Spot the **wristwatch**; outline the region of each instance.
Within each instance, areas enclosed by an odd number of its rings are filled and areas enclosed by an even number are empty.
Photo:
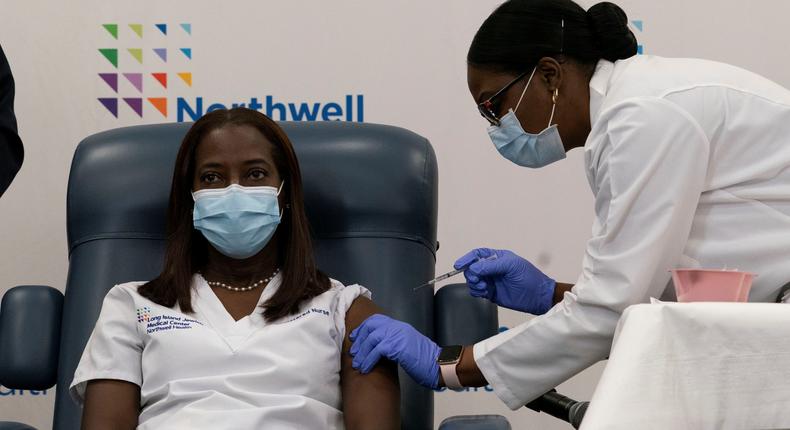
[[[437,360],[443,380],[446,386],[451,389],[462,389],[463,385],[461,384],[457,375],[456,369],[461,357],[464,347],[461,345],[450,345],[443,347]]]

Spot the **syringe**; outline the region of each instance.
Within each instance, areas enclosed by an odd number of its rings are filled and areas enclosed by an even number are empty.
[[[483,258],[479,258],[471,262],[459,269],[448,272],[437,277],[419,286],[414,288],[413,291],[416,291],[424,287],[429,286],[459,274],[465,271],[468,267],[477,262],[484,260],[492,260],[497,258],[497,254],[493,254],[488,257]]]

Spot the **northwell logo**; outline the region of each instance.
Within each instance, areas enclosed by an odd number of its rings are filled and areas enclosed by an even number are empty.
[[[191,23],[145,25],[138,23],[107,23],[102,26],[105,39],[97,50],[102,58],[103,69],[97,75],[103,91],[97,102],[106,113],[116,118],[132,116],[139,118],[154,116],[179,122],[196,120],[212,110],[242,106],[261,111],[276,120],[311,121],[327,121],[338,120],[364,122],[364,94],[348,94],[338,101],[282,101],[271,95],[255,95],[243,100],[231,101],[209,101],[203,96],[193,96],[194,77],[192,67],[193,52],[192,39],[193,29]]]

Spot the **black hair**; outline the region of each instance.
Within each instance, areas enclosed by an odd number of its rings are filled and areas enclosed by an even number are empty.
[[[222,109],[206,114],[194,123],[184,137],[176,158],[167,217],[168,234],[163,271],[157,278],[141,286],[137,291],[143,296],[160,305],[171,307],[178,303],[183,312],[192,312],[191,291],[192,275],[205,267],[209,244],[199,231],[193,227],[192,216],[194,203],[191,194],[197,148],[205,137],[212,131],[227,126],[247,126],[255,128],[274,145],[272,153],[276,167],[284,181],[283,191],[289,210],[285,212],[281,223],[278,227],[278,234],[282,234],[284,245],[279,248],[278,262],[283,277],[281,286],[263,306],[265,319],[270,322],[295,313],[303,302],[323,293],[331,287],[329,278],[317,269],[304,204],[301,174],[293,146],[288,137],[278,124],[262,113],[246,108],[239,107],[228,110]]]
[[[609,2],[598,3],[587,11],[571,0],[509,0],[498,7],[483,23],[472,41],[467,58],[469,65],[485,69],[513,73],[522,73],[534,67],[541,58],[562,55],[583,65],[595,65],[601,58],[612,62],[634,56],[637,52],[637,39],[629,28],[626,13],[618,6]]]

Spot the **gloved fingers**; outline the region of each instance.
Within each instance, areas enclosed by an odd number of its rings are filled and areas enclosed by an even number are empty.
[[[391,319],[383,315],[379,314],[373,314],[367,318],[355,329],[350,333],[349,337],[352,342],[356,341],[358,337],[364,339],[369,333],[371,331],[382,325]]]
[[[369,352],[361,362],[358,369],[361,373],[365,374],[369,373],[383,356],[388,355],[384,352],[389,345],[385,342],[380,342]]]
[[[484,298],[488,300],[498,304],[497,299],[496,301],[497,293],[496,286],[493,281],[489,279],[490,280],[482,280],[476,284],[474,290],[470,290],[470,294],[475,297]]]
[[[352,366],[353,368],[358,369],[367,357],[371,351],[375,349],[378,345],[380,343],[378,339],[373,339],[370,335],[365,342],[359,344],[357,351],[353,353]]]
[[[361,363],[368,354],[387,336],[386,329],[380,328],[370,333],[363,343],[361,343],[357,349],[352,355],[354,356],[358,363]]]
[[[478,282],[479,282],[479,277],[470,271],[468,270],[467,270],[463,272],[465,278],[468,284],[474,284]]]
[[[473,297],[478,298],[482,298],[486,299],[488,298],[488,294],[487,291],[479,291],[473,290],[475,291],[470,291],[470,295]]]
[[[454,269],[458,270],[468,266],[474,262],[481,258],[486,258],[495,253],[494,250],[487,248],[475,248],[456,260],[454,264]]]
[[[349,335],[349,339],[353,342],[357,339],[361,332],[370,330],[366,328],[366,324],[367,320],[365,320],[358,326],[354,329],[353,329]]]
[[[453,267],[457,270],[461,269],[467,266],[473,262],[477,260],[476,249],[473,249],[462,256],[456,260]]]
[[[349,352],[352,356],[357,354],[361,346],[366,343],[370,334],[376,330],[375,324],[371,324],[367,318],[358,328],[353,331],[349,336],[352,342],[352,346],[349,350]]]
[[[352,356],[356,356],[358,353],[360,348],[364,342],[364,341],[360,340],[357,340],[352,342],[351,348],[349,350],[349,354]]]
[[[472,275],[477,277],[488,276],[500,276],[506,274],[510,267],[502,261],[502,258],[494,260],[482,260],[474,263],[466,270]]]
[[[499,254],[499,251],[495,249],[489,248],[477,248],[476,251],[478,258],[488,258],[493,255],[495,254]]]
[[[488,297],[488,284],[484,281],[480,281],[474,284],[470,283],[469,288],[470,294],[474,297]]]
[[[353,331],[351,336],[349,336],[352,341],[351,347],[348,352],[353,356],[357,354],[360,348],[366,341],[368,337],[369,333],[368,328],[363,331],[359,331],[355,337]],[[359,327],[363,327],[362,325]]]
[[[524,262],[529,263],[524,259],[514,254],[507,251],[502,251],[497,259],[489,260],[481,260],[472,264],[467,270],[478,277],[487,276],[501,276],[506,274],[512,270],[519,270],[519,263]]]

